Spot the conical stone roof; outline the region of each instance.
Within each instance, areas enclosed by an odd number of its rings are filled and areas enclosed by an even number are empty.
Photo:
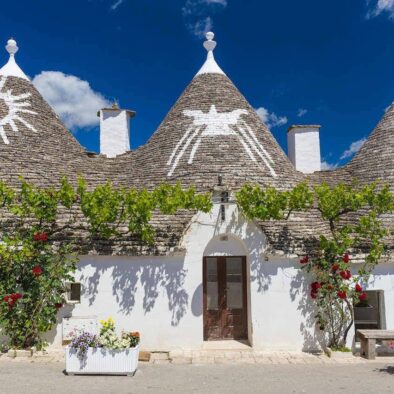
[[[41,185],[48,185],[59,180],[63,174],[74,180],[78,174],[97,180],[104,177],[106,172],[101,162],[104,163],[104,158],[89,158],[85,150],[65,127],[58,117],[29,80],[20,77],[0,75],[0,165],[2,169],[0,175],[2,179],[17,182],[17,177],[21,175],[26,179]],[[94,167],[95,173],[91,174]],[[91,165],[94,160],[95,166]]]
[[[165,181],[170,182],[179,181],[183,184],[193,184],[202,189],[208,188],[217,184],[218,175],[222,173],[225,185],[235,188],[241,186],[246,182],[250,182],[276,186],[282,188],[290,187],[300,180],[301,175],[297,172],[266,126],[262,123],[255,111],[215,62],[212,52],[212,37],[204,44],[208,50],[208,59],[202,68],[183,93],[147,144],[131,154],[134,160],[125,156],[124,161],[130,160],[134,169],[138,169],[139,181],[149,185]]]
[[[353,177],[364,183],[371,183],[379,180],[390,185],[394,191],[394,103],[388,109],[380,121],[358,153],[348,165],[347,168],[351,173]]]

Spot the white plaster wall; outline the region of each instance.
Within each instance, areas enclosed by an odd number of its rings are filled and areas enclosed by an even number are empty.
[[[111,158],[124,153],[130,150],[130,117],[128,112],[124,110],[109,110],[100,110],[100,153],[104,154]]]
[[[372,277],[371,277],[366,290],[384,290],[385,309],[386,319],[386,328],[389,329],[394,330],[394,264],[379,264],[375,269]]]
[[[211,214],[198,213],[180,244],[188,251],[182,255],[163,257],[81,257],[76,278],[83,286],[82,303],[62,309],[61,316],[95,316],[99,319],[105,319],[112,315],[120,329],[141,331],[142,337],[142,347],[147,350],[200,349],[203,344],[202,261],[204,255],[247,255],[249,280],[248,291],[249,339],[254,348],[265,350],[317,350],[323,338],[321,333],[315,330],[314,305],[309,296],[310,279],[306,278],[296,258],[270,256],[266,254],[266,238],[258,227],[244,220],[235,206],[226,207],[226,222],[221,222],[219,215],[219,205],[215,205]],[[394,329],[394,265],[383,264],[377,267],[369,285],[370,289],[385,289],[387,328]],[[61,343],[61,323],[48,336],[49,341],[58,347]],[[223,234],[228,235],[228,241],[220,241]],[[349,338],[350,345],[353,339],[353,330]]]
[[[288,133],[288,155],[290,160],[298,171],[305,173],[311,173],[321,170],[320,138],[318,128],[293,128]]]

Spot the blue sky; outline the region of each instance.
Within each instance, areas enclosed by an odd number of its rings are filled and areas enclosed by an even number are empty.
[[[321,124],[322,157],[331,165],[343,165],[369,134],[394,98],[394,0],[333,0],[329,1],[301,0],[266,1],[262,0],[47,0],[14,0],[3,3],[0,15],[0,38],[4,43],[11,36],[16,39],[20,48],[17,59],[19,65],[36,83],[82,144],[90,150],[98,150],[98,132],[95,113],[98,106],[117,99],[122,107],[137,110],[137,115],[132,124],[131,143],[134,148],[144,143],[151,135],[205,60],[202,36],[205,30],[214,29],[218,46],[215,53],[218,63],[264,119],[270,123],[272,132],[286,151],[286,130],[290,124]],[[1,64],[7,61],[6,51],[0,53]]]

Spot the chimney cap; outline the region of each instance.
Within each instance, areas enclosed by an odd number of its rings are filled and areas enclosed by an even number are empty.
[[[131,110],[118,108],[120,107],[117,105],[119,104],[115,103],[109,108],[104,108],[100,109],[97,113],[97,116],[100,117],[100,113],[103,111],[110,111],[117,112],[126,111],[130,118],[134,117],[136,114],[136,112]]]
[[[315,128],[320,129],[321,127],[321,125],[313,124],[309,125],[293,125],[288,128],[288,132],[292,131],[294,129],[308,129]]]

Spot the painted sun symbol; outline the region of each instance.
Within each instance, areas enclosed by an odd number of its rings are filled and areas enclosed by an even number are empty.
[[[10,126],[14,132],[19,132],[18,125],[16,122],[22,123],[24,126],[34,132],[38,132],[28,121],[23,118],[23,114],[28,114],[37,115],[37,113],[27,108],[32,106],[29,102],[23,101],[31,96],[31,93],[26,93],[19,95],[13,95],[11,90],[3,91],[4,86],[6,82],[7,78],[0,78],[0,106],[6,113],[5,117],[0,118],[0,135],[6,145],[10,143],[7,136],[5,131],[4,126]]]

